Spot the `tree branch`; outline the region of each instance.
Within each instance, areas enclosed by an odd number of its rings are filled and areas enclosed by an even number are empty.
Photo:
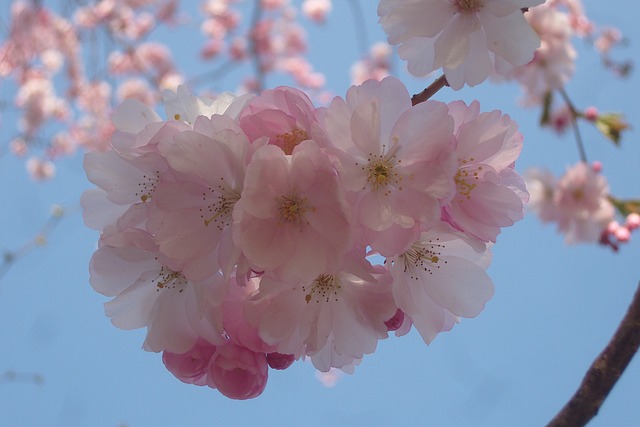
[[[421,92],[412,96],[411,101],[414,106],[418,104],[426,101],[429,99],[442,88],[449,85],[444,74],[437,79],[429,86]]]
[[[587,158],[586,153],[582,139],[577,121],[580,112],[578,112],[564,88],[560,88],[559,92],[566,103],[570,111],[571,115],[571,124],[574,132],[579,153],[582,162],[587,163]]]
[[[630,362],[640,345],[640,283],[631,304],[626,314],[608,345],[596,359],[587,372],[579,388],[575,394],[556,416],[550,422],[547,427],[566,427],[584,426],[596,415],[604,401]]]
[[[256,93],[260,93],[264,89],[265,83],[265,71],[258,44],[256,28],[263,15],[263,8],[260,0],[256,0],[255,3],[250,25],[251,31],[250,29],[249,42],[250,42],[249,49],[252,55],[256,78]]]

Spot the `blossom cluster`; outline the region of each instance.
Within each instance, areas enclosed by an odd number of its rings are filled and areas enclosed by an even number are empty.
[[[399,80],[389,77],[380,82],[371,80],[350,88],[345,98],[336,97],[328,107],[317,108],[302,91],[283,86],[252,97],[223,94],[215,99],[196,98],[182,86],[177,93],[165,92],[166,121],[145,105],[133,100],[124,102],[112,116],[115,128],[110,151],[89,153],[84,157],[87,176],[97,187],[82,196],[86,224],[101,232],[99,247],[90,261],[91,283],[95,290],[112,298],[104,307],[115,326],[126,329],[148,327],[143,349],[161,353],[168,369],[185,382],[218,388],[227,397],[243,399],[259,396],[266,384],[268,367],[281,370],[300,358],[310,358],[317,370],[350,369],[393,330],[402,335],[414,326],[427,344],[463,317],[476,317],[493,294],[493,283],[485,271],[490,261],[490,249],[501,229],[522,218],[528,194],[513,166],[523,144],[515,122],[499,111],[481,113],[479,103],[429,101],[413,106],[408,91]]]
[[[609,192],[609,186],[605,177],[601,174],[602,166],[598,161],[590,165],[584,162],[579,162],[571,167],[558,179],[551,172],[541,169],[529,169],[525,175],[530,196],[529,206],[543,222],[556,222],[559,231],[565,235],[565,240],[568,244],[581,243],[598,243],[618,249],[618,244],[628,242],[632,232],[640,227],[640,215],[635,212],[629,212],[621,225],[616,219],[616,207]]]
[[[0,79],[11,80],[2,96],[12,100],[19,113],[18,134],[12,137],[9,148],[16,156],[27,157],[27,170],[35,180],[51,179],[55,174],[55,161],[80,149],[104,151],[114,129],[109,118],[114,106],[126,99],[136,99],[148,105],[156,105],[161,99],[162,90],[176,87],[186,81],[169,48],[158,34],[158,28],[169,26],[173,31],[199,25],[204,41],[200,56],[219,66],[219,77],[233,68],[250,68],[239,92],[259,91],[263,79],[270,73],[280,72],[289,76],[297,86],[320,91],[325,83],[325,78],[307,59],[307,34],[300,21],[305,17],[313,22],[322,23],[331,10],[331,0],[306,0],[300,6],[287,0],[264,0],[257,2],[230,0],[203,0],[199,16],[191,16],[182,10],[188,6],[176,0],[101,0],[78,6],[69,13],[61,14],[41,2],[17,0],[12,2],[6,40],[0,43]],[[254,2],[256,9],[252,20],[246,19]],[[191,75],[192,81],[202,81],[201,76]],[[213,73],[206,73],[209,82]]]
[[[610,58],[611,49],[622,41],[622,36],[619,30],[609,27],[600,27],[586,16],[582,3],[578,0],[548,0],[543,3],[528,9],[524,16],[528,23],[540,39],[540,45],[535,51],[533,57],[528,63],[515,67],[505,73],[501,73],[501,78],[512,79],[519,83],[524,93],[523,104],[528,106],[541,105],[550,101],[549,97],[551,93],[563,90],[575,72],[577,53],[574,43],[575,38],[592,43],[594,49],[600,54],[604,65],[618,75],[625,75],[630,65],[626,62],[617,62]],[[555,108],[554,115],[567,116],[567,106],[563,105]]]

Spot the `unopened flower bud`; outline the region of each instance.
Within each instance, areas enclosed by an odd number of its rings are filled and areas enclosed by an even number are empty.
[[[615,232],[615,236],[618,241],[623,242],[627,242],[630,240],[631,234],[629,229],[623,226],[620,226]]]
[[[599,116],[599,112],[597,108],[592,106],[586,108],[583,113],[586,120],[593,122],[595,122]]]
[[[267,360],[267,364],[268,364],[270,368],[278,370],[283,370],[289,367],[293,363],[295,359],[294,355],[290,354],[284,354],[273,352],[266,355]]]
[[[634,230],[640,227],[640,215],[634,212],[627,215],[625,222],[625,226],[630,230]]]
[[[389,331],[395,331],[399,329],[402,325],[404,321],[404,313],[402,310],[398,309],[397,310],[393,316],[388,320],[385,323]]]

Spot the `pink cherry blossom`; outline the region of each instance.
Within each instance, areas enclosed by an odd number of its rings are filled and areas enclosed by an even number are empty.
[[[535,50],[539,45],[539,39],[523,17],[522,8],[532,7],[541,4],[543,0],[381,0],[378,9],[381,24],[391,44],[399,44],[399,57],[408,61],[408,69],[413,75],[422,76],[443,67],[449,86],[459,90],[465,83],[473,87],[485,80],[494,70],[503,74],[514,66],[524,65],[532,59]]]
[[[174,135],[172,140],[162,150],[169,166],[180,175],[175,181],[159,187],[153,196],[155,202],[150,209],[147,229],[153,233],[161,253],[167,257],[164,261],[174,269],[178,269],[191,279],[200,280],[215,273],[221,268],[228,278],[241,255],[232,242],[230,224],[235,203],[239,200],[243,189],[246,163],[248,156],[249,140],[231,118],[221,115],[213,115],[210,119],[200,115],[196,120],[193,130],[186,130]]]
[[[377,80],[382,80],[390,75],[391,63],[391,58],[392,48],[386,43],[379,42],[372,45],[367,55],[351,67],[351,82],[355,85],[359,85],[370,79]]]
[[[265,353],[254,352],[244,347],[235,344],[230,341],[217,347],[209,363],[207,385],[216,388],[224,395],[229,398],[242,400],[254,398],[260,395],[265,389],[268,377],[268,367]]]
[[[340,177],[352,200],[361,237],[370,247],[386,256],[396,255],[409,247],[419,234],[422,228],[440,220],[440,199],[447,199],[455,192],[454,177],[457,166],[453,150],[453,121],[445,104],[434,101],[425,102],[412,107],[407,90],[401,82],[393,78],[386,78],[381,82],[369,81],[349,89],[346,100],[336,97],[326,111],[323,123],[328,150],[338,158]]]
[[[559,232],[565,233],[565,241],[569,244],[584,242],[598,242],[609,224],[613,222],[615,214],[615,210],[608,198],[609,194],[608,184],[604,176],[594,170],[590,165],[580,162],[567,170],[558,181],[548,172],[534,170],[527,175],[527,185],[531,194],[530,204],[532,209],[537,212],[541,220],[545,222],[557,222]]]
[[[407,251],[398,256],[386,259],[393,279],[393,293],[396,304],[405,314],[411,317],[413,324],[428,345],[440,331],[451,329],[456,317],[474,317],[478,315],[488,300],[493,296],[494,288],[491,280],[485,271],[492,257],[484,244],[471,240],[444,223],[421,235]]]
[[[280,147],[285,154],[291,154],[296,145],[305,140],[312,138],[312,125],[316,122],[314,105],[305,93],[297,89],[286,87],[279,87],[274,89],[264,91],[261,95],[251,99],[241,113],[239,119],[240,125],[252,142],[263,137],[269,137],[269,143]]]
[[[209,364],[213,355],[216,350],[215,346],[200,338],[193,347],[185,353],[179,354],[164,351],[162,357],[163,362],[165,366],[176,378],[185,383],[203,386],[207,384],[207,377]]]
[[[333,166],[314,141],[308,140],[296,146],[291,155],[286,155],[278,146],[268,145],[257,150],[247,168],[242,196],[236,203],[233,213],[233,241],[257,269],[267,270],[289,280],[312,280],[320,274],[338,268],[344,254],[351,249],[352,241],[351,213]]]
[[[529,199],[523,179],[514,171],[514,162],[518,157],[522,148],[522,135],[517,129],[517,124],[497,110],[487,113],[479,113],[479,105],[476,100],[468,107],[461,100],[449,104],[449,112],[455,120],[457,146],[458,170],[454,179],[456,184],[456,193],[452,200],[443,207],[443,217],[455,227],[485,242],[495,242],[501,228],[512,225],[524,217],[524,204]]]
[[[389,277],[383,275],[384,269],[374,269],[370,266],[363,271],[354,258],[346,265],[344,270],[330,274],[321,274],[312,280],[293,286],[265,276],[261,280],[259,290],[252,295],[245,306],[245,314],[249,323],[256,327],[261,337],[267,342],[276,346],[279,353],[310,356],[315,367],[325,372],[332,367],[342,367],[375,351],[378,339],[386,338],[388,329],[385,323],[396,311],[389,289]]]
[[[114,299],[105,304],[105,311],[115,326],[124,329],[147,327],[147,334],[143,347],[149,351],[167,351],[180,354],[189,351],[201,336],[213,344],[222,343],[222,315],[220,307],[224,299],[225,281],[220,274],[201,282],[189,282],[181,272],[172,270],[158,262],[157,249],[151,235],[141,230],[127,229],[122,232],[105,232],[101,238],[99,248],[92,257],[90,267],[90,282],[95,290]]]
[[[608,184],[604,176],[593,171],[591,167],[585,163],[580,162],[567,170],[558,182],[554,198],[561,215],[557,218],[559,230],[565,234],[567,243],[586,242],[596,242],[607,225],[613,220],[615,212],[613,205],[608,200],[609,189]]]
[[[570,38],[575,34],[571,30],[569,14],[559,8],[558,2],[547,2],[529,10],[524,16],[540,38],[541,44],[530,62],[515,68],[506,75],[510,78],[514,78],[520,83],[525,92],[524,103],[528,105],[537,105],[543,102],[547,92],[563,88],[574,73],[577,54]]]

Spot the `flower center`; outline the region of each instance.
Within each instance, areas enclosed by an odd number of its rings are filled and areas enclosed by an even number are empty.
[[[459,160],[459,164],[460,166],[454,178],[456,185],[457,193],[462,197],[461,201],[467,199],[471,199],[471,191],[477,187],[477,184],[473,182],[479,180],[481,171],[483,170],[483,166],[478,166],[475,169],[467,165],[475,160],[473,157],[467,160]]]
[[[156,175],[152,176],[144,175],[143,174],[142,181],[138,183],[138,189],[135,193],[135,197],[140,198],[141,203],[145,203],[151,199],[154,192],[159,182],[159,178],[160,172],[156,170]]]
[[[391,184],[397,184],[401,182],[402,178],[395,170],[396,161],[394,156],[387,158],[383,155],[379,155],[375,156],[370,153],[367,166],[361,168],[367,172],[367,181],[370,185],[372,190],[375,191],[386,188]],[[389,190],[386,190],[385,195],[391,194]],[[400,163],[399,159],[396,163]],[[401,186],[398,190],[402,190]]]
[[[452,2],[456,8],[459,13],[470,13],[478,11],[479,9],[483,7],[483,0],[452,0]]]
[[[432,268],[440,269],[441,265],[448,262],[440,259],[441,251],[445,246],[439,242],[439,238],[424,243],[414,243],[411,248],[401,255],[401,259],[404,265],[403,272],[408,273],[410,278],[417,280],[422,271],[432,274]]]
[[[276,136],[276,143],[287,155],[291,155],[295,147],[302,142],[309,139],[307,132],[303,130],[295,128],[291,131],[286,133],[280,134]]]
[[[231,217],[234,205],[240,199],[240,194],[229,188],[223,184],[219,185],[217,194],[213,188],[209,188],[209,195],[205,192],[202,193],[202,200],[206,202],[212,195],[215,197],[214,201],[205,207],[199,209],[201,217],[207,227],[213,222],[218,229],[222,230],[230,224],[232,219]],[[224,177],[220,179],[224,182]]]
[[[188,280],[183,276],[181,272],[177,272],[170,269],[164,266],[163,265],[157,277],[150,282],[155,283],[157,292],[164,290],[174,289],[181,293],[188,284]]]
[[[296,223],[294,224],[300,225],[304,223],[306,213],[310,211],[314,212],[314,209],[308,206],[307,199],[305,198],[300,198],[294,194],[290,196],[281,196],[278,202],[278,210],[281,222]]]
[[[338,292],[341,288],[340,281],[333,275],[326,275],[322,274],[315,279],[311,285],[311,289],[305,295],[305,299],[306,303],[310,303],[313,299],[317,303],[321,302],[321,299],[328,303],[333,297],[334,301],[338,301]],[[307,292],[305,286],[302,287],[303,292]]]

